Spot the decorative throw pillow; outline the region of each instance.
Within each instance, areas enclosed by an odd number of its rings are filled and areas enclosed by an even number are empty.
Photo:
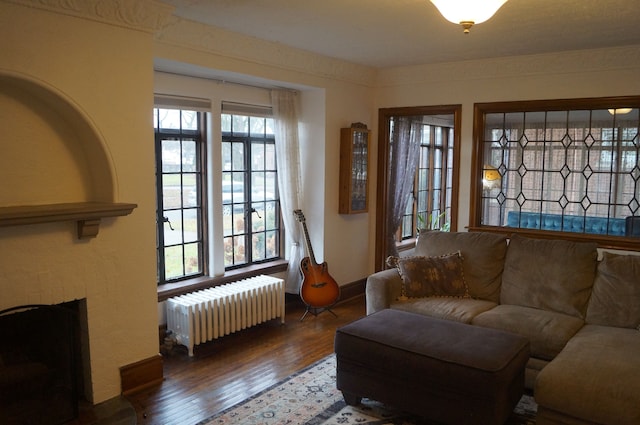
[[[468,288],[464,278],[462,257],[459,251],[454,253],[437,257],[425,257],[421,256],[393,258],[388,260],[389,265],[395,265],[402,279],[402,298],[443,297],[469,297]]]
[[[620,255],[607,252],[603,252],[603,258],[599,264],[587,311],[586,322],[590,324],[640,329],[640,256],[632,255]]]

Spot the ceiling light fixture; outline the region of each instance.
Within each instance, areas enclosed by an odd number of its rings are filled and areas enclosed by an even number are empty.
[[[461,25],[464,29],[464,33],[468,34],[472,25],[484,22],[492,17],[501,6],[505,4],[508,0],[430,0],[438,9],[445,19],[453,23]]]
[[[630,112],[634,109],[630,108],[618,108],[616,109],[608,109],[608,112],[612,115],[618,115],[631,113]]]

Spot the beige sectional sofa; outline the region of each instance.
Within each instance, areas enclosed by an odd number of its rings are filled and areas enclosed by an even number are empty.
[[[367,315],[388,307],[474,325],[504,330],[528,337],[532,354],[527,365],[525,386],[533,391],[538,405],[537,425],[554,424],[640,424],[640,256],[603,252],[598,260],[597,244],[545,239],[532,239],[515,235],[509,240],[503,235],[479,232],[426,232],[421,235],[412,255],[394,259],[389,263],[395,267],[371,275],[367,280],[366,293]],[[463,278],[465,289],[462,296],[458,287],[451,296],[440,280],[456,281]],[[461,259],[457,268],[451,254],[459,252]]]

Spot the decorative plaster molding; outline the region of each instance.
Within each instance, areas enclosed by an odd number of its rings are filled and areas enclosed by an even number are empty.
[[[383,69],[379,71],[377,85],[379,87],[410,85],[431,82],[491,79],[554,74],[567,74],[640,68],[640,45],[631,46],[585,50],[500,58],[431,64]]]
[[[159,28],[173,12],[174,7],[155,0],[3,0],[8,2],[58,13],[97,21],[136,30],[152,33]]]
[[[375,82],[376,69],[320,55],[303,50],[233,32],[173,16],[156,33],[155,41],[184,48],[188,48],[207,53],[288,70],[297,71],[322,77],[347,81],[371,87]]]

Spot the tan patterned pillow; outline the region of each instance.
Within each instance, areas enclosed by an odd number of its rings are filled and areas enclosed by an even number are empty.
[[[462,257],[459,251],[454,253],[437,257],[426,257],[422,256],[394,258],[388,260],[388,265],[395,265],[402,279],[402,298],[443,297],[469,297],[468,287],[464,279]]]

